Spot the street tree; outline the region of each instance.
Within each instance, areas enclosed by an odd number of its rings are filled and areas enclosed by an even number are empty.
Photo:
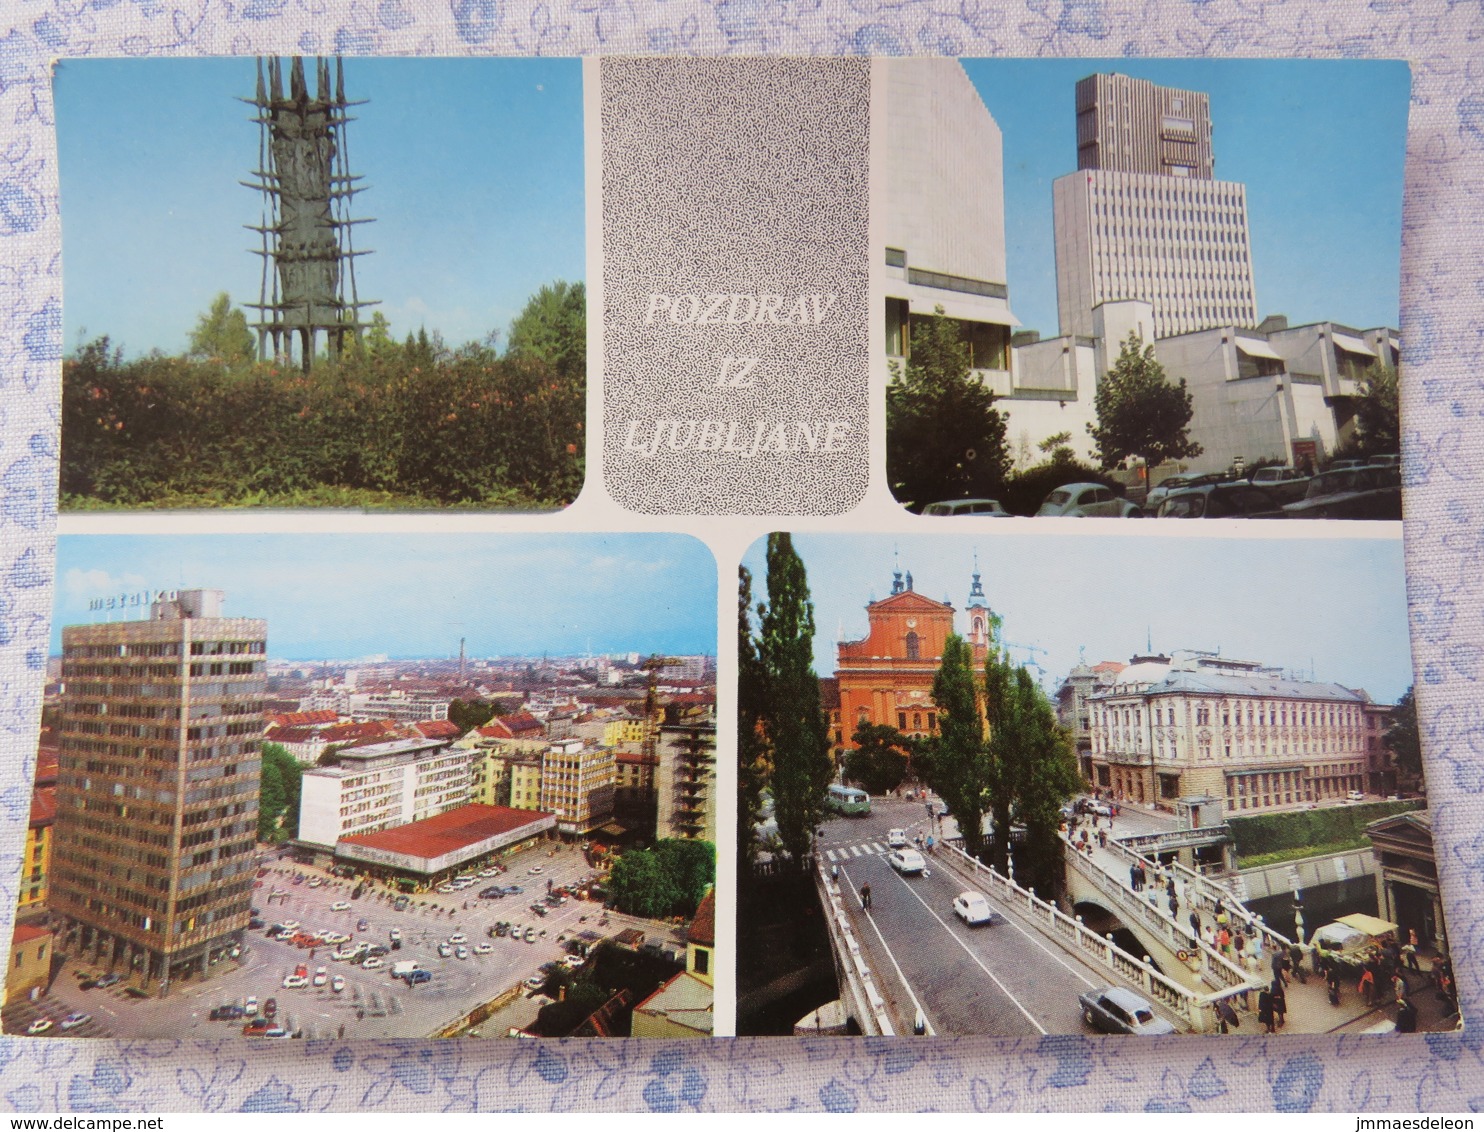
[[[1080,779],[1074,748],[1064,729],[1059,726],[1050,702],[1023,666],[1014,673],[1017,760],[1015,816],[1025,828],[1024,840],[1016,855],[1019,875],[1045,899],[1056,899],[1064,885],[1064,843],[1059,835],[1060,807],[1079,789]]]
[[[622,854],[611,870],[608,885],[609,894],[614,904],[621,912],[646,918],[662,918],[672,914],[671,909],[677,902],[679,891],[671,874],[665,867],[659,855],[651,850],[631,850]]]
[[[1365,456],[1399,453],[1401,440],[1399,387],[1397,370],[1380,362],[1368,368],[1358,383],[1361,396],[1356,409],[1356,437],[1359,454]]]
[[[738,758],[738,860],[749,868],[757,856],[756,828],[762,818],[764,793],[770,772],[766,734],[763,724],[765,699],[763,674],[752,622],[752,575],[745,566],[739,569],[738,609],[738,686],[737,732]]]
[[[904,363],[895,363],[887,393],[887,476],[895,497],[904,503],[996,495],[1008,475],[1013,461],[1007,446],[1005,417],[993,407],[994,393],[973,375],[971,349],[954,321],[944,316],[940,306],[933,317],[912,321],[910,355]]]
[[[474,729],[488,724],[495,714],[495,705],[479,699],[471,700],[453,699],[449,705],[447,718],[459,728],[462,735]]]
[[[706,893],[715,883],[715,845],[709,841],[670,838],[657,841],[653,849],[676,894],[676,902],[666,914],[690,917],[695,913]]]
[[[815,621],[804,564],[794,549],[789,533],[773,533],[767,537],[767,602],[758,606],[759,621],[758,656],[764,692],[762,720],[772,755],[770,782],[779,837],[787,855],[796,861],[805,859],[810,851],[814,831],[823,816],[825,794],[833,776],[827,725],[820,698],[819,681],[811,663]]]
[[[194,358],[217,361],[230,368],[253,361],[256,353],[254,339],[242,309],[233,307],[228,293],[222,292],[216,296],[207,312],[200,316],[189,338],[188,355]]]
[[[1419,724],[1416,708],[1415,685],[1407,690],[1393,709],[1390,724],[1382,737],[1382,743],[1393,755],[1399,778],[1421,782],[1424,773]]]
[[[1122,344],[1117,362],[1098,384],[1095,395],[1096,424],[1087,424],[1103,468],[1113,468],[1131,457],[1141,459],[1146,471],[1166,461],[1198,456],[1202,447],[1189,439],[1188,430],[1193,414],[1192,398],[1183,379],[1174,384],[1168,381],[1151,345],[1145,347],[1137,331],[1132,331]]]
[[[845,775],[870,794],[883,795],[893,792],[904,779],[910,760],[910,740],[893,726],[861,722],[853,736],[854,747],[845,757]]]
[[[926,781],[941,798],[956,821],[964,843],[965,852],[977,857],[983,845],[983,818],[991,786],[990,767],[974,674],[971,645],[957,634],[950,634],[945,642],[942,660],[933,682],[932,698],[938,713],[939,733],[924,741],[921,747]]]
[[[298,762],[283,745],[276,743],[263,743],[260,752],[259,840],[278,841],[297,836],[302,770]]]
[[[1019,701],[1016,695],[1015,669],[1008,655],[999,645],[998,623],[996,624],[984,669],[984,698],[988,735],[986,745],[985,774],[989,796],[988,808],[992,818],[992,839],[989,848],[989,862],[996,870],[1008,872],[1010,834],[1018,784]]]

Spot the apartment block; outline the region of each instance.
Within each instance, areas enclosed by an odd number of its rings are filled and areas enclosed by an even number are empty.
[[[451,747],[447,740],[403,739],[340,750],[337,765],[306,769],[302,777],[299,840],[313,845],[332,848],[341,837],[370,832],[429,818],[470,801],[471,751]]]

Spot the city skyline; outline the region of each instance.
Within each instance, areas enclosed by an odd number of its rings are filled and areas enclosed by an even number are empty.
[[[794,535],[794,545],[804,563],[815,608],[814,664],[820,678],[836,673],[836,640],[865,637],[867,603],[890,596],[893,568],[912,573],[916,592],[964,611],[976,553],[990,609],[1003,619],[1002,633],[1017,664],[1033,660],[1042,667],[1041,684],[1049,694],[1077,662],[1126,661],[1134,654],[1182,649],[1219,650],[1225,657],[1256,661],[1365,691],[1377,702],[1394,703],[1413,682],[1400,538],[1112,536],[1071,533],[1061,535],[899,536]],[[765,540],[758,540],[742,559],[753,574],[754,601],[766,601]],[[1140,591],[1150,595],[1146,602],[1130,599]],[[957,631],[968,631],[960,616]]]
[[[1210,95],[1216,180],[1245,183],[1259,319],[1283,313],[1293,326],[1331,319],[1357,328],[1398,327],[1402,193],[1410,74],[1405,63],[1351,60],[1155,60],[1093,59],[963,60],[965,70],[1003,135],[1007,270],[1010,306],[1022,326],[1049,338],[1058,332],[1051,182],[1078,169],[1075,103],[1075,82],[1094,73],[1113,72]],[[1368,141],[1363,147],[1352,143],[1358,123]]]
[[[353,105],[347,139],[350,165],[368,191],[355,199],[354,215],[376,218],[356,231],[356,247],[373,250],[355,264],[358,292],[386,316],[398,341],[424,327],[453,347],[497,331],[503,346],[510,322],[543,283],[585,280],[583,121],[581,63],[572,59],[352,59],[345,60],[346,95]],[[259,223],[259,195],[242,186],[258,162],[258,126],[252,121],[255,59],[68,60],[58,66],[54,83],[64,224],[65,352],[103,334],[132,357],[152,351],[183,352],[197,319],[224,290],[238,307],[259,299],[261,260],[249,251],[258,239],[242,225]]]
[[[89,608],[94,600],[148,591],[207,588],[225,591],[225,615],[267,619],[269,657],[292,661],[343,660],[382,654],[405,659],[456,657],[461,637],[470,656],[582,655],[621,652],[716,655],[716,567],[706,544],[689,536],[657,534],[451,535],[277,535],[59,536],[51,652],[59,652],[62,626],[102,622],[104,614]]]

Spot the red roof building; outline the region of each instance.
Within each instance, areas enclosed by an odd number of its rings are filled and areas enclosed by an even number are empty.
[[[427,819],[369,833],[343,837],[336,843],[336,857],[349,862],[381,866],[429,879],[455,871],[463,865],[555,829],[555,817],[548,813],[471,803]]]

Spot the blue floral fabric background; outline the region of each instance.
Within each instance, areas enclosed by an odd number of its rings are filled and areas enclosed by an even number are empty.
[[[1404,224],[1403,301],[1408,594],[1438,848],[1464,1017],[1484,1018],[1484,642],[1480,619],[1484,587],[1484,222],[1484,5],[1446,0],[671,0],[646,4],[621,0],[0,0],[0,914],[7,939],[28,808],[48,632],[56,504],[61,316],[60,230],[49,65],[56,56],[295,53],[458,54],[717,53],[1376,57],[1409,60],[1413,82]],[[1484,1109],[1484,1023],[1459,1036],[1185,1039],[1154,1043],[1066,1036],[1029,1040],[720,1040],[708,1043],[602,1042],[290,1042],[267,1049],[234,1041],[85,1041],[0,1038],[0,1107],[16,1112],[444,1110],[852,1110],[1455,1111]]]

